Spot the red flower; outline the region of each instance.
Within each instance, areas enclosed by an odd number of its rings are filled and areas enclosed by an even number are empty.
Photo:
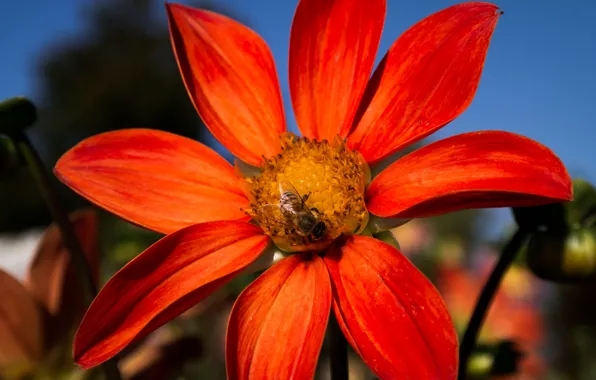
[[[275,264],[241,294],[232,311],[227,334],[227,366],[229,378],[312,378],[331,306],[349,342],[380,378],[453,379],[457,373],[457,338],[445,305],[433,285],[397,250],[373,238],[358,235],[368,221],[368,212],[381,217],[409,218],[435,215],[466,208],[540,204],[571,199],[571,181],[562,163],[551,151],[526,137],[497,131],[462,134],[426,146],[395,162],[368,184],[368,166],[428,135],[457,117],[470,103],[477,88],[488,45],[499,15],[496,5],[472,2],[451,7],[419,22],[397,40],[369,81],[385,15],[385,0],[301,0],[292,25],[290,48],[290,90],[298,125],[305,137],[287,136],[280,90],[272,57],[264,41],[250,29],[219,14],[172,4],[167,5],[172,42],[182,76],[195,107],[214,136],[242,161],[260,166],[261,174],[247,181],[212,150],[194,141],[160,131],[127,130],[104,133],[85,140],[64,155],[55,168],[59,178],[77,192],[110,211],[137,224],[168,234],[124,267],[106,284],[84,317],[74,343],[74,359],[83,367],[94,366],[112,357],[126,346],[185,311],[251,264],[265,251],[270,241],[296,253]],[[288,184],[307,201],[293,198]],[[247,223],[251,216],[260,227]]]

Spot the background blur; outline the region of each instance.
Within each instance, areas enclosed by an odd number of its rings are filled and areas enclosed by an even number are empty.
[[[125,128],[153,128],[167,130],[203,141],[230,157],[205,129],[186,95],[171,51],[163,2],[149,0],[32,0],[4,2],[0,14],[0,100],[21,94],[34,100],[40,111],[39,121],[29,133],[50,169],[61,154],[83,138],[104,131]],[[472,105],[461,117],[429,138],[433,140],[473,130],[498,129],[524,134],[552,148],[574,176],[596,181],[593,147],[595,139],[596,37],[596,2],[578,0],[565,2],[504,0],[497,3],[505,11],[494,34],[480,86]],[[594,287],[550,285],[533,277],[524,267],[522,257],[519,264],[510,271],[483,332],[483,341],[490,345],[504,339],[514,340],[531,353],[525,356],[518,379],[596,379],[596,308],[592,299]],[[508,210],[470,211],[411,223],[395,230],[403,250],[440,288],[459,328],[465,325],[474,301],[513,221]],[[145,352],[143,346],[128,356],[128,378],[147,378],[143,371],[158,362],[167,369],[163,378],[224,378],[223,343],[227,313],[239,291],[252,279],[243,277],[154,335],[145,345],[159,348]],[[0,168],[0,265],[19,279],[24,276],[43,229],[52,222],[25,168]],[[267,41],[276,60],[290,129],[296,130],[288,95],[287,72],[289,31],[296,2],[292,0],[217,0],[185,3],[221,12],[253,28]],[[100,249],[102,282],[160,236],[132,226],[98,210],[100,235],[96,243]],[[452,1],[422,0],[417,2],[388,0],[387,18],[377,62],[403,30],[430,14],[457,2]],[[89,205],[60,184],[61,195],[71,211]],[[354,379],[370,376],[354,355]],[[326,378],[325,347],[320,362],[320,378]],[[166,357],[165,352],[184,353]]]

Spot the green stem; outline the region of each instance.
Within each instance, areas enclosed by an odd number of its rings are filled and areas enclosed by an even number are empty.
[[[333,311],[330,316],[328,328],[329,332],[330,354],[330,360],[331,380],[347,380],[349,375],[348,352],[348,344],[344,335],[340,328]]]
[[[467,376],[468,361],[475,347],[478,336],[489,308],[498,289],[502,279],[507,270],[513,262],[527,236],[527,230],[519,228],[503,250],[499,259],[482,290],[472,315],[469,321],[461,342],[459,354],[459,371],[458,380],[465,380]]]
[[[39,190],[54,220],[60,229],[62,237],[78,276],[83,291],[85,304],[89,306],[97,294],[97,288],[93,278],[91,269],[69,218],[62,206],[58,196],[53,186],[51,179],[38,154],[32,145],[28,137],[22,132],[17,132],[12,137],[17,149],[24,159]],[[111,361],[104,364],[103,367],[106,378],[110,380],[120,380],[121,378],[119,371],[115,362]]]

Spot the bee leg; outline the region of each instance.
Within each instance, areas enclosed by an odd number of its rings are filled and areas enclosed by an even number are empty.
[[[303,202],[306,202],[311,194],[311,192],[309,192],[309,193],[303,196]]]
[[[312,211],[314,211],[318,214],[321,214],[319,210],[318,209],[313,207],[314,208],[309,209]]]

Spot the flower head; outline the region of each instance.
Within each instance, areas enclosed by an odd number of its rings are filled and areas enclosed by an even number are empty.
[[[252,201],[248,212],[281,249],[291,252],[315,250],[319,251],[327,247],[342,234],[353,234],[361,232],[367,224],[368,216],[364,198],[364,191],[368,177],[366,163],[357,152],[349,150],[341,140],[337,139],[333,142],[303,139],[286,133],[282,138],[282,153],[262,162],[260,175],[248,179],[250,189],[247,196]]]
[[[290,35],[290,94],[302,138],[288,135],[274,61],[265,42],[252,30],[222,15],[174,4],[167,5],[172,43],[185,86],[195,107],[212,134],[241,161],[259,167],[259,174],[246,178],[210,149],[196,142],[164,132],[145,130],[124,130],[101,134],[83,141],[66,153],[55,166],[58,177],[81,195],[131,222],[168,234],[124,267],[107,283],[89,309],[75,338],[74,358],[83,368],[97,365],[206,297],[265,253],[272,241],[290,254],[270,268],[240,294],[230,316],[227,334],[227,369],[229,378],[312,378],[331,307],[348,341],[380,378],[426,378],[455,379],[457,370],[457,337],[448,313],[437,290],[397,249],[361,233],[371,216],[402,219],[429,216],[467,208],[541,204],[571,199],[571,181],[563,165],[551,151],[530,139],[510,133],[491,131],[463,134],[439,141],[404,156],[370,180],[369,166],[436,131],[459,115],[470,104],[479,81],[489,42],[499,16],[498,7],[487,3],[469,3],[453,6],[426,18],[403,33],[370,77],[385,17],[385,0],[300,0]]]

